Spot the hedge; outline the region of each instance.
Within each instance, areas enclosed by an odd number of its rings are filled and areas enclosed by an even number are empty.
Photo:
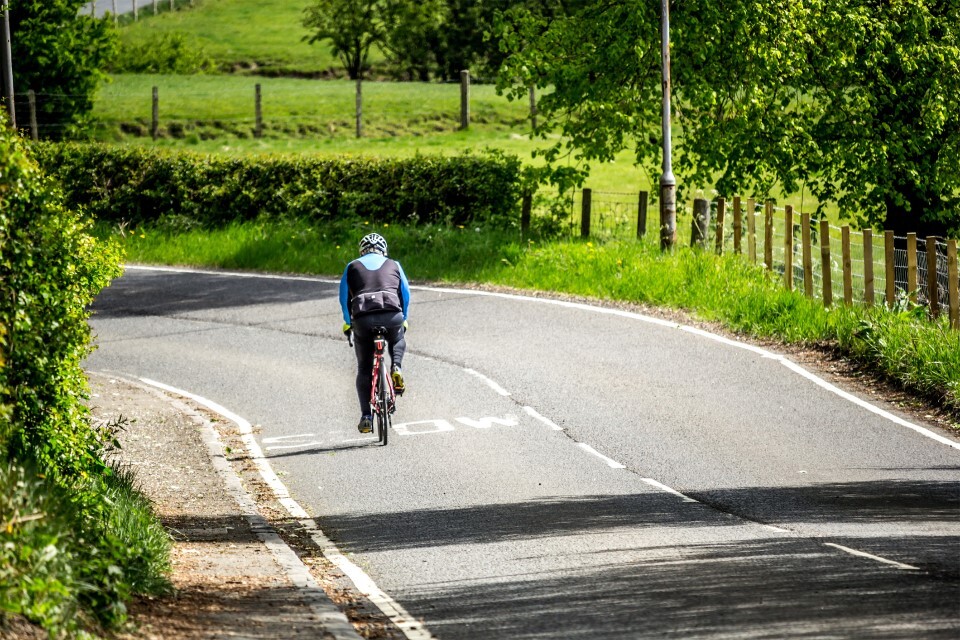
[[[70,143],[38,143],[34,148],[41,165],[64,185],[68,207],[82,207],[100,220],[133,224],[169,219],[215,227],[234,221],[292,216],[313,221],[354,215],[375,222],[467,224],[476,221],[508,222],[516,219],[520,196],[520,163],[517,158],[493,151],[455,156],[418,156],[404,159],[328,158],[309,156],[255,156],[234,158],[185,152],[175,153],[136,147]]]
[[[120,625],[126,616],[125,603],[136,593],[156,593],[165,590],[169,540],[145,499],[133,489],[132,480],[104,461],[113,433],[93,425],[85,402],[88,392],[82,361],[91,350],[87,308],[99,291],[121,272],[120,248],[114,243],[97,241],[89,233],[90,221],[65,206],[58,186],[42,172],[20,139],[0,113],[0,627],[12,615],[41,625],[54,637],[86,628]]]

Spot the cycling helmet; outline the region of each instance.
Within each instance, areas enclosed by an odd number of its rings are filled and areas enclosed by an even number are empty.
[[[376,233],[372,233],[363,237],[359,244],[360,255],[364,255],[371,252],[376,252],[384,256],[387,256],[387,243],[384,237]]]

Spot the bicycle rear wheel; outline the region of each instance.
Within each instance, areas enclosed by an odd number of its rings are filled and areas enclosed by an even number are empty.
[[[377,417],[378,440],[383,447],[388,443],[388,433],[391,422],[391,418],[389,410],[390,393],[385,363],[380,372],[378,384],[378,394],[376,411]]]

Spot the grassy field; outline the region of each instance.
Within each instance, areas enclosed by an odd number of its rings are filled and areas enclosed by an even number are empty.
[[[302,26],[303,11],[307,1],[275,0],[195,0],[195,6],[154,16],[148,7],[140,7],[140,21],[127,23],[121,30],[121,38],[127,42],[135,42],[165,34],[175,33],[186,35],[191,45],[201,49],[223,68],[244,70],[257,69],[262,72],[312,74],[332,71],[340,72],[340,62],[330,52],[329,47],[319,44],[311,45],[301,39],[310,33]]]

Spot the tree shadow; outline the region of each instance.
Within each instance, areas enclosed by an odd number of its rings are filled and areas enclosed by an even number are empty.
[[[271,278],[241,277],[199,273],[155,272],[136,272],[136,277],[120,277],[98,295],[91,308],[96,317],[105,318],[151,315],[156,316],[173,316],[197,311],[274,304],[290,304],[330,299],[338,296],[338,285],[316,281]]]

